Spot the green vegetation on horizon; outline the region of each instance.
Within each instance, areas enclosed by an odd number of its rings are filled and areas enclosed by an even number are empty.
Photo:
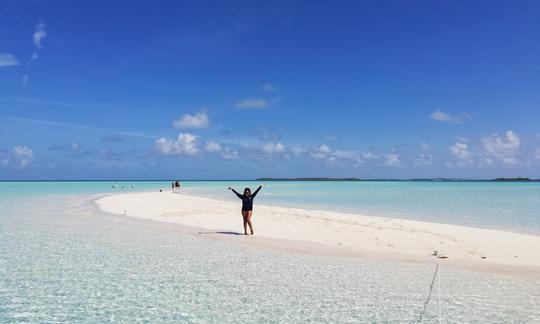
[[[319,178],[315,177],[302,177],[298,178],[258,178],[254,181],[421,181],[444,182],[466,182],[470,181],[501,182],[540,182],[540,179],[533,179],[520,177],[512,178],[506,178],[484,179],[486,180],[478,179],[471,179],[449,178],[427,178],[405,179],[371,179],[349,178],[335,178],[323,177]]]

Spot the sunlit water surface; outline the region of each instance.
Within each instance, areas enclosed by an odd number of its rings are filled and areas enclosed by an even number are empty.
[[[194,234],[186,234],[178,226],[105,214],[97,210],[92,198],[105,191],[102,184],[100,188],[69,187],[61,190],[26,188],[0,191],[0,318],[0,322],[175,322],[215,323],[228,322],[437,322],[440,296],[442,322],[497,322],[540,323],[540,280],[462,270],[441,266],[440,294],[437,279],[430,294],[435,265],[427,264],[321,256],[252,248]],[[137,184],[134,190],[157,190],[163,183]],[[234,237],[239,241],[250,237]]]

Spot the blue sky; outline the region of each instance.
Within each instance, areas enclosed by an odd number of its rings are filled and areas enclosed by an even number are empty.
[[[190,1],[3,1],[0,10],[0,179],[246,179],[258,177],[295,177],[314,176],[379,178],[451,177],[486,178],[501,176],[540,177],[540,3],[536,1],[345,1],[338,4],[328,1]]]

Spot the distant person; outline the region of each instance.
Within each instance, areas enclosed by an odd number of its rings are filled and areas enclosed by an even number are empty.
[[[242,200],[242,211],[241,211],[243,219],[244,235],[248,235],[247,229],[248,225],[252,236],[254,233],[252,224],[251,219],[253,207],[253,200],[257,194],[264,185],[260,185],[258,189],[252,194],[250,188],[245,188],[243,195],[234,190],[232,187],[227,188],[234,192],[238,198]]]
[[[175,188],[175,182],[173,182],[175,181],[171,182],[171,188],[173,192]]]

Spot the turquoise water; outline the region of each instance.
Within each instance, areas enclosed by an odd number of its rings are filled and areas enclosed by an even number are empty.
[[[298,182],[277,181],[268,182],[255,203],[355,213],[378,216],[393,217],[480,227],[510,230],[535,234],[540,234],[540,183],[455,182]],[[118,182],[119,188],[110,188],[114,182],[0,182],[0,195],[6,196],[31,195],[41,195],[45,193],[72,194],[89,194],[170,189],[170,182],[164,181],[146,182]],[[231,186],[240,191],[245,187],[256,188],[260,182],[246,181],[186,181],[182,182],[185,192],[233,201],[237,200],[226,187]]]
[[[113,191],[108,183],[21,183],[2,183],[0,194],[0,323],[104,323],[108,322],[183,323],[303,323],[308,322],[327,323],[429,323],[438,322],[440,296],[442,323],[493,323],[538,323],[540,319],[540,280],[462,270],[446,266],[441,267],[440,293],[437,280],[431,291],[435,264],[427,264],[311,255],[250,247],[247,236],[214,237],[186,232],[174,225],[106,214],[99,211],[92,200],[104,193]],[[224,183],[186,183],[190,190],[210,194]],[[259,198],[262,203],[277,203],[271,193],[283,192],[285,184],[270,184],[267,193]],[[163,183],[136,183],[136,187],[113,190],[159,190]]]
[[[480,227],[503,229],[540,234],[540,183],[453,182],[404,182],[378,181],[376,182],[269,182],[257,199],[258,203],[282,205],[296,207],[355,213],[378,216],[393,217]],[[245,186],[255,188],[258,183],[250,182],[237,183],[221,182],[203,182],[199,183],[186,183],[186,188],[196,193],[216,197],[226,197],[231,195],[224,189],[230,184],[241,190]]]

